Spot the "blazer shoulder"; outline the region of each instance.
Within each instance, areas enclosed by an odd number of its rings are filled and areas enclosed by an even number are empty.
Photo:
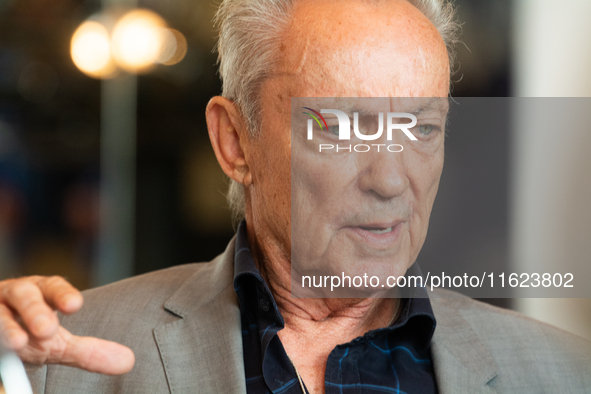
[[[497,307],[447,291],[439,291],[431,300],[438,323],[442,332],[459,331],[466,328],[475,334],[494,359],[500,372],[496,383],[500,385],[509,377],[513,380],[532,385],[544,382],[551,384],[562,381],[567,387],[571,384],[591,390],[591,342],[558,328],[526,316],[518,312]],[[565,378],[570,379],[568,383],[563,382]]]
[[[106,285],[86,290],[82,292],[85,300],[92,300],[98,298],[104,301],[106,297],[125,297],[138,298],[138,292],[147,292],[153,296],[162,295],[174,292],[181,285],[198,273],[206,273],[208,266],[213,262],[195,263],[181,265],[155,271],[139,275],[125,279]]]
[[[522,336],[533,337],[537,340],[541,338],[554,339],[558,342],[573,343],[584,348],[591,346],[591,342],[585,339],[556,327],[529,317],[519,312],[494,306],[447,290],[441,290],[436,293],[436,297],[431,299],[434,309],[444,313],[447,308],[455,310],[474,328],[478,328],[477,333],[482,332],[490,334],[496,333],[492,336],[501,336],[507,340],[516,339],[523,340]]]
[[[137,320],[148,326],[152,326],[172,321],[175,317],[165,309],[164,304],[170,299],[183,287],[191,286],[193,282],[211,281],[217,260],[217,258],[210,262],[181,265],[140,275],[123,280],[107,285],[83,291],[84,301],[84,306],[79,312],[71,316],[61,316],[61,320],[64,326],[75,331],[83,332],[87,335],[103,335],[112,329],[114,324],[118,326],[125,322]]]

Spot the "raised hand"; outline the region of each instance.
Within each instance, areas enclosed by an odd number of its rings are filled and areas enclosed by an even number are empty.
[[[78,312],[83,304],[83,298],[80,292],[61,277],[46,277],[34,276],[0,282],[0,338],[5,346],[15,351],[23,361],[34,364],[60,364],[80,368],[88,371],[111,375],[125,374],[133,368],[135,361],[135,356],[129,348],[116,343],[96,338],[75,336],[61,326],[56,311],[69,315]]]

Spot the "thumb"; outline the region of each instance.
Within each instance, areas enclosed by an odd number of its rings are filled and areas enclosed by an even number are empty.
[[[53,363],[75,367],[91,372],[109,375],[119,375],[127,373],[132,370],[135,363],[135,356],[131,349],[117,343],[96,338],[90,337],[79,337],[71,334],[64,329],[65,347],[61,355],[53,359],[49,358],[48,363]]]

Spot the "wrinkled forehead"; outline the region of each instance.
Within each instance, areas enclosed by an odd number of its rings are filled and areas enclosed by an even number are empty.
[[[380,113],[399,112],[410,113],[416,115],[430,113],[441,115],[447,114],[449,107],[449,99],[446,97],[301,97],[297,98],[292,98],[292,104],[296,106],[311,106],[316,108],[333,109],[337,109],[350,115],[356,113],[363,115],[376,115]]]
[[[291,22],[281,40],[279,60],[270,78],[278,78],[285,87],[292,90],[289,96],[394,97],[440,97],[447,96],[449,85],[449,60],[446,47],[439,33],[427,18],[409,3],[401,0],[371,3],[354,0],[345,0],[337,2],[325,0],[303,0],[295,3]]]

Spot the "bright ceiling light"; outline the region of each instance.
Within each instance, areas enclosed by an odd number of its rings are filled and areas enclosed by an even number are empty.
[[[155,64],[172,65],[178,63],[185,57],[187,50],[187,39],[177,30],[168,28],[164,19],[154,12],[144,9],[134,9],[124,14],[118,21],[115,17],[118,13],[104,12],[83,23],[75,32],[71,41],[71,56],[76,66],[87,75],[98,78],[112,78],[122,69],[131,73],[141,73],[149,71]]]
[[[120,67],[130,72],[144,72],[149,70],[159,59],[162,53],[165,34],[166,23],[161,17],[152,11],[142,9],[138,9],[129,12],[122,17],[115,26],[112,36],[111,45],[112,45],[111,52],[115,60]]]
[[[113,77],[116,73],[116,68],[112,60],[111,53],[109,34],[106,28],[98,22],[94,21],[86,21],[77,29],[72,38],[71,43],[71,55],[74,63],[81,71],[90,76],[97,78],[108,78]]]

